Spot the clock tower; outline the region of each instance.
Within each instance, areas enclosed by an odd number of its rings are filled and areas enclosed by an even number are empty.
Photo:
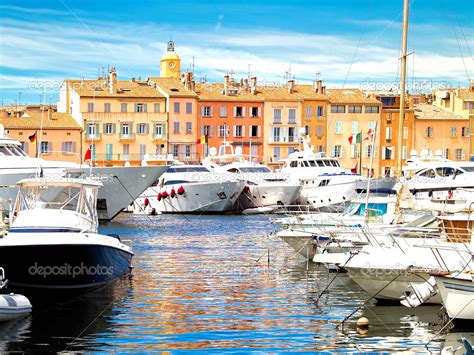
[[[175,53],[174,48],[174,42],[170,40],[167,45],[167,51],[164,55],[160,61],[160,77],[167,78],[180,78],[180,60],[179,56]]]

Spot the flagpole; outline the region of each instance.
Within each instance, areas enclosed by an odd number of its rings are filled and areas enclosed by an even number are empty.
[[[360,140],[359,157],[359,170],[361,177],[362,175],[362,131],[361,131],[357,134],[360,135]],[[356,140],[357,142],[357,138],[356,136]]]
[[[368,208],[370,191],[372,175],[371,177],[371,173],[373,168],[374,154],[374,147],[376,135],[377,126],[377,122],[375,122],[375,127],[374,127],[371,139],[372,139],[371,150],[370,162],[369,167],[368,178],[366,195],[365,204],[365,210],[364,214],[365,220],[367,223],[368,217]]]

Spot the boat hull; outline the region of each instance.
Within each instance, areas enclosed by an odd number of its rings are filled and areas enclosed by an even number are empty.
[[[313,179],[308,179],[302,180],[302,188],[298,202],[299,203],[305,205],[310,205],[312,208],[319,209],[330,206],[343,204],[349,201],[356,196],[356,182],[359,180],[353,175],[329,175],[327,176],[323,175]]]
[[[245,209],[261,207],[284,205],[291,205],[298,197],[302,186],[296,185],[292,185],[261,184],[257,185],[249,186],[249,192],[242,192],[237,202],[239,209]]]
[[[474,320],[474,282],[472,280],[466,280],[448,277],[435,277],[438,290],[442,298],[443,304],[449,317],[462,320]]]
[[[90,288],[108,283],[130,272],[131,268],[131,262],[133,254],[111,246],[86,244],[64,244],[50,245],[45,244],[41,245],[22,245],[0,246],[0,258],[3,268],[8,272],[9,289],[67,289]]]

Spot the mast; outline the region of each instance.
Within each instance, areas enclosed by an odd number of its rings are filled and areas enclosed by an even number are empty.
[[[405,115],[405,104],[406,82],[407,51],[408,18],[409,8],[409,0],[404,0],[403,9],[403,16],[402,39],[401,66],[400,89],[400,110],[399,115],[398,138],[398,146],[397,169],[397,175],[399,179],[402,175],[402,162],[403,140],[403,131]]]

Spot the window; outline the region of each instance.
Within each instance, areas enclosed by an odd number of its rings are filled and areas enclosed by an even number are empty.
[[[244,115],[244,108],[240,106],[236,106],[235,108],[234,106],[234,117],[243,117]]]
[[[175,144],[176,145],[172,145],[172,149],[173,155],[174,158],[178,158],[179,156],[179,146]]]
[[[305,135],[308,135],[308,137],[311,133],[310,126],[306,125],[307,126],[304,126],[305,131]]]
[[[335,134],[342,134],[342,130],[343,126],[342,121],[336,121],[335,124]]]
[[[281,150],[280,147],[274,147],[273,150],[273,157],[274,161],[279,161],[280,159]]]
[[[294,142],[296,138],[295,131],[295,127],[288,127],[288,142]]]
[[[457,135],[457,128],[455,127],[451,127],[450,130],[450,136],[452,137],[456,137]]]
[[[144,134],[148,133],[148,125],[145,123],[139,123],[137,126],[137,133],[140,134]]]
[[[158,103],[154,103],[154,111],[155,113],[159,113],[160,111],[160,104]]]
[[[164,126],[160,124],[155,124],[154,130],[154,134],[157,136],[162,136],[164,133]]]
[[[191,114],[192,112],[192,102],[186,102],[186,112],[187,114]]]
[[[130,133],[130,125],[128,123],[124,123],[123,125],[122,123],[121,130],[121,134],[124,135],[129,135]]]
[[[391,124],[392,122],[393,117],[393,113],[388,113],[387,116],[387,124]]]
[[[288,114],[288,120],[290,124],[296,123],[296,109],[289,109]]]
[[[358,134],[359,132],[359,122],[357,121],[351,121],[351,133],[354,134]]]
[[[403,139],[408,139],[408,133],[409,135],[408,127],[403,127]]]
[[[350,147],[350,158],[357,158],[358,156],[358,146],[356,144],[352,144]]]
[[[219,117],[227,117],[227,107],[225,106],[221,106],[219,112]]]
[[[444,151],[444,157],[445,159],[449,159],[450,153],[449,147],[448,149],[447,147]]]
[[[348,108],[348,112],[351,113],[361,113],[362,111],[362,106],[358,105],[350,105]]]
[[[249,117],[250,117],[254,118],[259,116],[259,108],[257,107],[251,107],[249,108],[250,112],[249,113]]]
[[[130,152],[130,148],[129,144],[123,144],[123,159],[128,161]]]
[[[146,152],[146,144],[140,144],[139,147],[140,154],[140,158],[141,160],[145,158]]]
[[[104,103],[104,112],[111,112],[111,104],[109,103]]]
[[[369,105],[370,106],[365,106],[365,113],[379,113],[379,106],[375,106]]]
[[[147,104],[142,103],[139,103],[135,104],[135,111],[136,113],[140,113],[147,112]]]
[[[155,149],[155,154],[158,155],[162,155],[163,153],[163,148],[165,148],[161,145],[163,144],[156,144]]]
[[[90,112],[94,112],[94,103],[88,103],[87,106],[87,111]]]
[[[394,106],[395,104],[395,97],[381,97],[380,101],[382,102],[383,106]]]
[[[250,126],[250,137],[252,138],[259,137],[260,135],[260,126]]]
[[[393,159],[393,154],[394,147],[382,147],[382,159],[386,160],[390,160]]]
[[[369,129],[373,129],[371,130],[375,131],[377,124],[377,122],[375,121],[369,121],[368,124]]]
[[[175,133],[179,133],[180,129],[180,125],[179,122],[174,122],[173,125],[173,132]]]
[[[74,142],[63,142],[62,151],[62,152],[67,153],[74,153],[75,151],[75,146]]]
[[[213,126],[209,125],[205,125],[203,126],[202,127],[201,134],[206,136],[208,137],[212,137],[213,135]]]
[[[318,106],[316,109],[317,112],[316,113],[318,117],[318,119],[322,119],[323,115],[323,106]]]
[[[387,142],[391,142],[392,136],[392,127],[386,127],[386,137],[385,137]]]
[[[371,144],[367,144],[369,145],[365,146],[365,156],[366,158],[370,158],[372,155],[372,150],[373,146]]]
[[[425,136],[429,138],[432,137],[433,137],[433,127],[426,127],[425,130]]]
[[[218,128],[218,137],[228,137],[229,135],[229,133],[227,125],[219,125]]]
[[[97,128],[96,124],[88,124],[87,127],[87,134],[90,138],[91,137],[95,136],[97,132],[97,131],[96,127]]]
[[[203,106],[202,109],[202,116],[205,117],[211,117],[211,108],[212,110],[211,106]]]
[[[237,137],[242,137],[242,126],[240,125],[234,127],[234,136]]]
[[[272,142],[280,142],[281,127],[273,127],[272,132]]]
[[[340,145],[334,145],[333,148],[333,152],[332,156],[336,158],[341,158],[342,156],[342,146]]]
[[[104,133],[107,134],[111,134],[115,133],[114,124],[110,123],[105,123],[103,129],[104,127]]]
[[[306,120],[308,121],[312,118],[310,117],[311,115],[311,108],[312,107],[308,106],[306,108]]]
[[[470,128],[468,127],[462,127],[461,130],[461,136],[464,137],[469,137],[470,135]]]
[[[331,112],[334,113],[345,113],[345,105],[332,105],[331,108]]]
[[[185,156],[186,158],[190,158],[191,156],[191,145],[185,145]]]
[[[122,113],[127,112],[128,112],[128,104],[126,103],[121,103],[121,111]]]
[[[192,122],[186,122],[186,133],[188,134],[192,133]]]
[[[279,108],[275,108],[274,111],[274,123],[281,123],[281,109]]]
[[[174,106],[173,104],[174,109],[174,113],[180,113],[180,103],[178,102],[174,102]]]
[[[455,152],[455,159],[458,160],[465,160],[466,156],[465,154],[465,150],[463,149],[456,149]]]
[[[407,157],[407,146],[402,146],[402,154],[401,158],[404,159],[408,158]]]
[[[28,153],[28,142],[21,142],[21,149],[26,153]]]
[[[41,154],[44,154],[51,153],[51,146],[50,142],[44,141],[41,142],[40,150]]]
[[[105,159],[109,161],[113,159],[113,144],[108,143],[107,145],[106,143],[106,154]]]
[[[323,135],[323,126],[319,125],[317,127],[317,135],[320,139]]]

